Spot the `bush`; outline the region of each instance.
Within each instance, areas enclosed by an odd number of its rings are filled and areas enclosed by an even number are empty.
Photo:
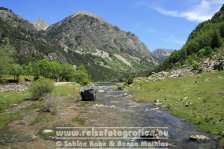
[[[200,64],[194,61],[192,65],[192,66],[194,70],[198,70],[200,68]]]
[[[117,90],[124,90],[125,86],[123,83],[119,83],[118,85],[117,83]]]
[[[14,80],[19,80],[19,76],[23,73],[23,67],[22,67],[18,64],[12,64],[10,67],[10,74],[14,76]]]
[[[123,82],[127,85],[129,85],[133,83],[134,79],[135,78],[131,75],[127,75],[129,76],[125,76],[123,79],[119,80]]]
[[[203,71],[203,70],[202,66],[198,63],[194,61],[192,66],[193,68],[193,70],[197,70],[199,72],[197,73],[202,73]]]
[[[43,101],[43,106],[42,104],[43,112],[50,112],[51,114],[55,114],[57,109],[57,105],[55,100],[53,99],[55,98],[48,96],[50,97],[46,97]]]
[[[90,81],[89,75],[88,75],[87,71],[83,65],[82,65],[80,66],[79,66],[78,70],[74,72],[73,76],[72,81],[74,81],[82,85],[85,85],[89,83]]]
[[[73,81],[74,81],[82,85],[87,85],[90,81],[88,74],[82,71],[79,71],[79,70],[75,72],[73,77]]]
[[[51,80],[43,78],[41,78],[39,79],[31,84],[31,85],[29,89],[29,91],[30,91],[33,98],[36,99],[40,99],[40,98],[45,96],[51,93],[54,89],[54,82]]]
[[[133,83],[134,79],[132,76],[128,76],[128,77],[126,81],[127,84],[129,85]]]

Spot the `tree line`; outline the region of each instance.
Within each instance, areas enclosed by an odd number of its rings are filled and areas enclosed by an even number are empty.
[[[69,81],[76,82],[82,84],[87,84],[90,80],[89,76],[87,72],[87,71],[83,65],[81,65],[77,68],[74,66],[70,64],[62,64],[57,61],[50,61],[46,59],[44,59],[34,62],[30,62],[26,65],[22,65],[15,63],[14,62],[13,56],[15,52],[14,48],[9,44],[5,44],[7,45],[2,45],[0,48],[0,78],[4,75],[12,75],[14,78],[14,80],[19,80],[20,76],[23,75],[30,75],[34,76],[35,79],[37,79],[41,76],[52,79],[56,81]]]

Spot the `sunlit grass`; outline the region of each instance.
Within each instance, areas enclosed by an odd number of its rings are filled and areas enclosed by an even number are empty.
[[[75,83],[65,83],[67,84],[57,85],[56,86],[54,92],[51,94],[54,96],[60,96],[75,97],[79,95],[79,93],[80,85],[79,85]]]
[[[30,93],[27,91],[20,92],[18,91],[13,91],[11,92],[0,92],[0,112],[4,111],[6,109],[11,106],[13,106],[13,104],[16,104],[20,102],[25,100],[26,99],[30,97]]]

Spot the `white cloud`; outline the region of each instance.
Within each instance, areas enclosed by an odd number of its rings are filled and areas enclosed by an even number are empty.
[[[164,15],[166,15],[174,17],[180,17],[185,18],[190,21],[201,22],[209,19],[219,10],[221,6],[224,2],[224,0],[201,0],[199,3],[190,9],[186,11],[169,10],[159,7],[154,7],[155,10],[160,13]]]

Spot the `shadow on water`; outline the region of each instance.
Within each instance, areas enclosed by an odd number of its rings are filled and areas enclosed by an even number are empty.
[[[97,99],[95,104],[83,108],[80,113],[81,116],[88,120],[86,126],[97,127],[168,127],[169,138],[168,141],[172,145],[167,148],[175,148],[198,149],[213,149],[217,148],[217,141],[213,139],[209,141],[203,142],[198,142],[190,141],[189,138],[192,135],[204,135],[213,138],[215,137],[203,131],[196,127],[192,124],[188,122],[171,115],[168,111],[158,110],[154,105],[142,103],[138,103],[132,100],[129,95],[132,95],[133,93],[129,91],[119,90],[114,89],[113,86],[115,84],[107,83],[96,83],[98,89],[102,91],[97,94]]]

